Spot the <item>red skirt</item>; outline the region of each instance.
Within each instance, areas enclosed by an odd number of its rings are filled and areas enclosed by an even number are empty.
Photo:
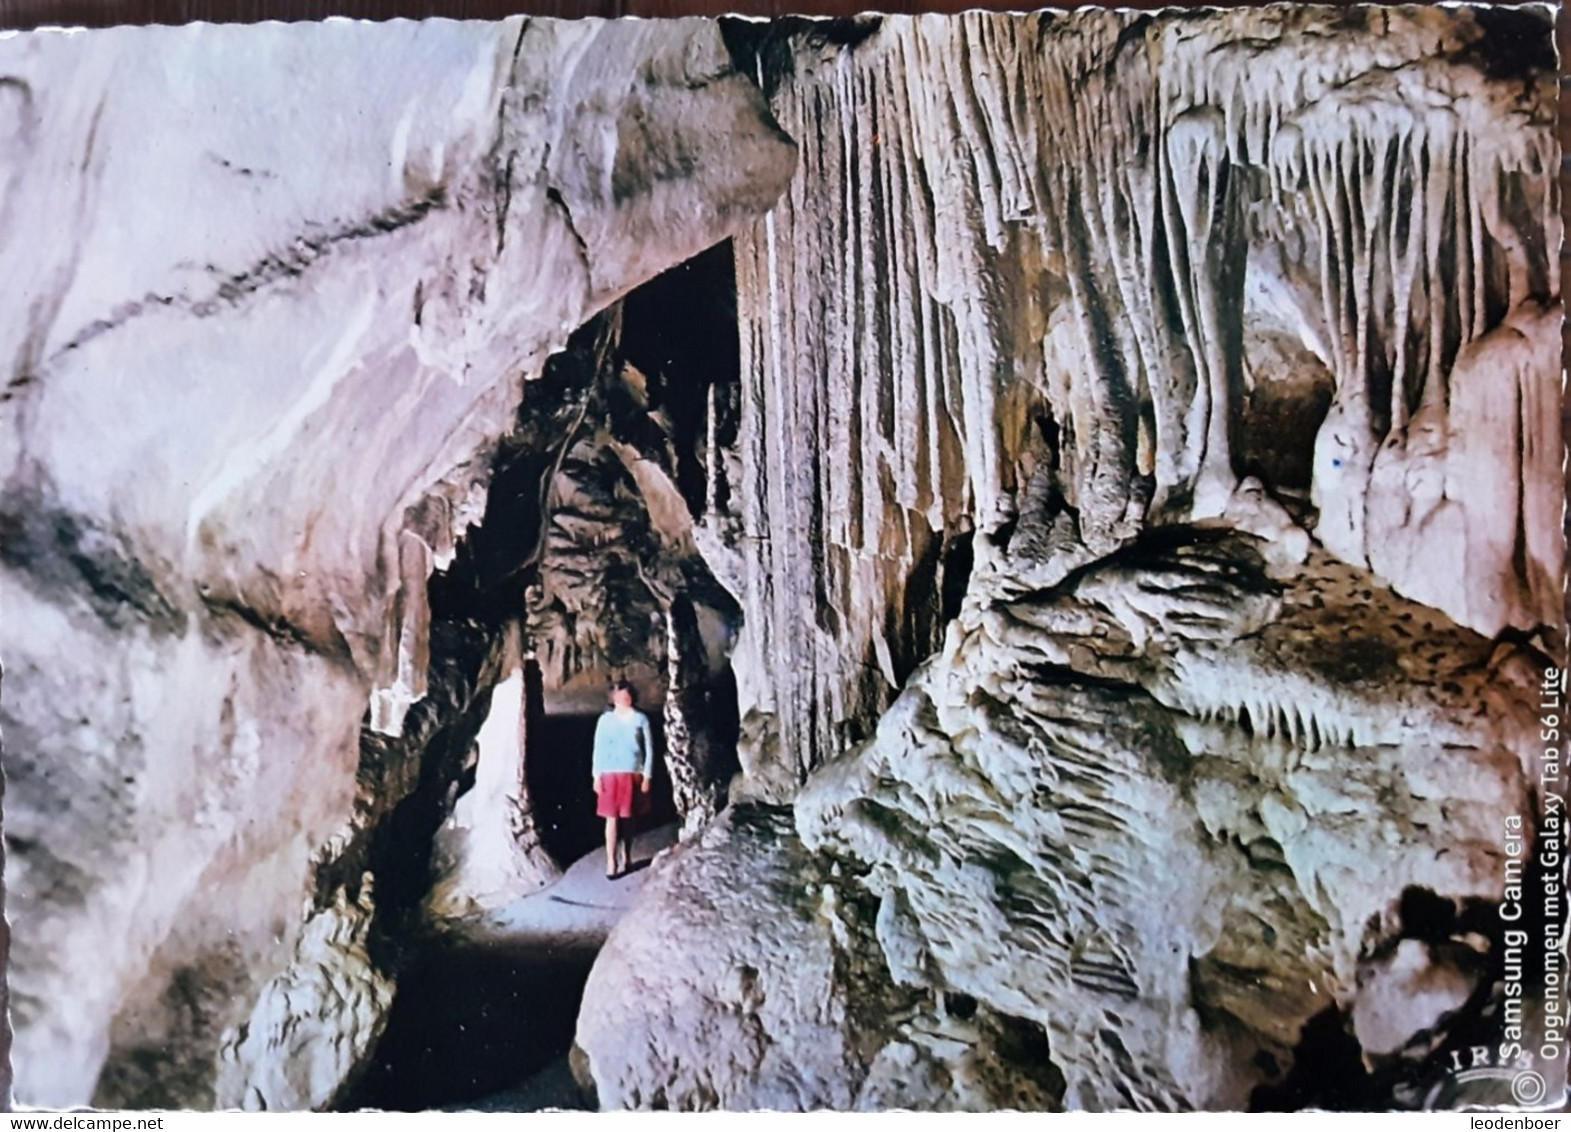
[[[596,815],[603,818],[631,818],[635,812],[643,813],[647,810],[648,796],[639,789],[640,776],[633,773],[609,773],[600,776]]]

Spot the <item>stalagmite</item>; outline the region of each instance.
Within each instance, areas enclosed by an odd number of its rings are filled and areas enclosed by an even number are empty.
[[[496,909],[523,894],[542,888],[561,874],[543,847],[528,793],[526,772],[530,679],[538,680],[538,668],[520,655],[521,644],[515,624],[504,647],[505,664],[512,670],[492,689],[486,717],[475,738],[476,754],[475,785],[456,802],[453,813],[435,839],[438,874],[426,903],[434,919],[441,920]]]

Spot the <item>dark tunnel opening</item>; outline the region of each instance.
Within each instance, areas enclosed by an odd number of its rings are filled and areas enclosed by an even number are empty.
[[[651,410],[667,414],[677,461],[677,481],[695,519],[706,510],[709,400],[713,392],[716,440],[722,450],[736,445],[739,412],[740,360],[734,251],[728,240],[675,267],[630,294],[623,303],[621,345],[625,358],[649,378]],[[719,498],[713,502],[723,511],[731,503],[728,483],[717,483]]]

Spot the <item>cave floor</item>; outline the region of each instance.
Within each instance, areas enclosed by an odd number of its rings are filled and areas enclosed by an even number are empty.
[[[555,884],[519,899],[471,924],[472,938],[525,950],[599,950],[612,928],[640,892],[654,856],[677,842],[677,827],[673,822],[639,834],[634,840],[631,871],[614,882],[605,877],[603,852],[598,849],[577,860]],[[463,1111],[521,1112],[592,1107],[572,1074],[564,1054],[518,1084],[451,1109]]]
[[[558,1058],[520,1084],[466,1104],[446,1106],[442,1111],[473,1112],[530,1112],[554,1110],[590,1110],[593,1106],[573,1076],[566,1055]]]
[[[592,1107],[567,1066],[584,984],[598,951],[644,885],[653,857],[677,841],[675,823],[645,831],[634,839],[633,870],[615,882],[605,878],[603,849],[580,857],[555,883],[494,910],[446,922],[427,956],[401,978],[388,1025],[364,1084],[346,1107],[412,1111],[531,1111]]]
[[[573,863],[560,879],[499,909],[457,923],[462,936],[474,942],[533,950],[539,948],[597,950],[640,891],[654,856],[677,842],[677,827],[673,822],[636,835],[633,846],[633,870],[614,882],[605,876],[603,850],[597,849]]]

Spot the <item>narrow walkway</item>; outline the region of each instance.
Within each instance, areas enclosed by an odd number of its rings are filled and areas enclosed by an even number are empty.
[[[528,949],[547,948],[598,950],[643,886],[652,857],[676,842],[677,826],[673,823],[638,834],[633,843],[633,869],[614,882],[604,875],[604,850],[597,850],[576,861],[559,880],[502,908],[462,922],[461,933],[474,942]]]
[[[545,1108],[592,1108],[591,1101],[574,1079],[566,1059],[578,1015],[577,1004],[592,961],[649,876],[650,859],[677,841],[677,824],[667,824],[633,837],[633,869],[615,881],[606,880],[603,848],[577,860],[558,881],[496,911],[463,923],[463,934],[471,946],[531,962],[547,962],[548,977],[560,992],[572,987],[572,1011],[557,1011],[554,1021],[533,1017],[537,1051],[550,1045],[551,1060],[541,1062],[538,1055],[522,1062],[532,1067],[516,1084],[459,1104],[442,1105],[450,1112],[539,1112]],[[549,1038],[539,1031],[554,1026],[560,1030]],[[525,1010],[540,1010],[536,999]]]
[[[547,1108],[580,1109],[591,1107],[567,1065],[584,984],[598,950],[645,883],[653,856],[676,841],[677,826],[671,824],[645,832],[634,840],[634,869],[615,882],[605,878],[603,849],[576,861],[559,880],[496,911],[448,921],[423,958],[401,976],[385,1032],[356,1096],[346,1106],[412,1111],[536,1111]]]

